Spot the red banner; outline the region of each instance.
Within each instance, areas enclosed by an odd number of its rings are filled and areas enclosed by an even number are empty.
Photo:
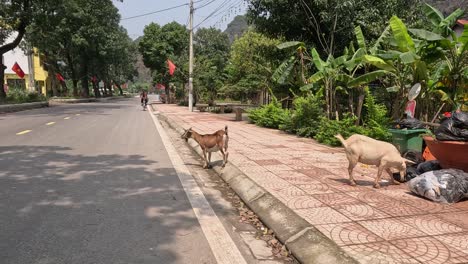
[[[64,82],[65,80],[61,74],[59,72],[58,74],[57,72],[56,77],[59,81]]]
[[[176,65],[170,60],[168,58],[167,62],[169,70],[169,74],[172,76],[174,73],[176,69]]]
[[[12,68],[12,69],[20,78],[24,78],[25,74],[21,68],[18,64],[18,63],[15,62],[15,63]]]

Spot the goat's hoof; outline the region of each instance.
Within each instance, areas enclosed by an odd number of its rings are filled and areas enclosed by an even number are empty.
[[[375,183],[374,188],[379,189],[381,188],[380,184],[376,184]]]
[[[208,169],[212,169],[214,167],[212,165],[208,165],[207,167]]]
[[[393,184],[396,185],[400,185],[400,182],[396,181],[393,181]]]
[[[351,186],[356,186],[357,185],[356,182],[352,181],[350,183]]]

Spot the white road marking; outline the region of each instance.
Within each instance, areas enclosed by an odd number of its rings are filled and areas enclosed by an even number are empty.
[[[205,236],[218,263],[246,264],[247,263],[237,247],[215,213],[210,205],[188,169],[172,144],[170,139],[162,127],[157,118],[153,113],[151,106],[147,108],[162,139],[164,145],[178,176],[203,231]]]
[[[66,117],[63,119],[67,120],[71,118],[70,117]]]
[[[45,125],[49,126],[55,124],[55,122],[50,122]]]
[[[26,130],[16,133],[16,135],[21,135],[26,134],[32,131],[33,130]]]

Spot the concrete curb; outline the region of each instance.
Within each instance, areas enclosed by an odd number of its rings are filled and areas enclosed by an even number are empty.
[[[53,98],[49,99],[49,102],[54,103],[60,103],[64,104],[69,103],[69,104],[78,103],[100,102],[106,102],[112,100],[123,99],[128,97],[122,96],[113,96],[113,97],[93,98],[76,98],[78,99],[72,98],[68,99],[62,98]]]
[[[274,231],[279,240],[287,246],[298,260],[302,263],[332,264],[343,263],[359,263],[348,255],[332,241],[275,197],[252,180],[235,166],[228,162],[224,169],[219,166],[213,168],[220,176],[260,218],[266,225]],[[159,119],[164,122],[170,127],[182,135],[185,130],[174,122],[170,122],[168,117],[159,112]],[[201,156],[203,155],[201,149],[195,141],[189,140],[188,144]],[[212,153],[212,160],[222,160],[221,156],[217,153]]]
[[[12,112],[16,112],[26,110],[34,109],[38,108],[47,107],[49,106],[49,102],[45,101],[43,102],[24,103],[20,104],[12,104],[0,105],[0,113]]]

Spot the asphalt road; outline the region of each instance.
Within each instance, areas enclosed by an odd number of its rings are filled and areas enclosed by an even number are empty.
[[[59,106],[4,115],[0,115],[0,264],[27,264],[76,263],[82,264],[175,263],[217,263],[198,222],[149,114],[141,109],[136,98],[106,103],[94,103]]]

